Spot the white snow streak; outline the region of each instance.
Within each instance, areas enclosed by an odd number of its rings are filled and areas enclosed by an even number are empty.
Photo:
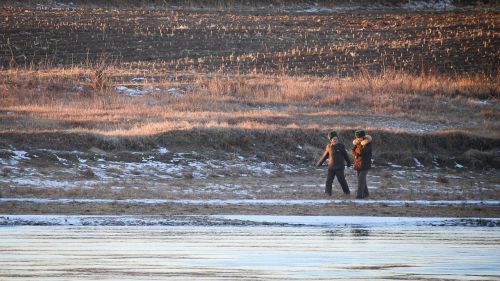
[[[414,205],[431,206],[448,206],[475,205],[500,206],[500,200],[408,200],[340,200],[318,199],[313,200],[303,199],[121,199],[117,200],[113,199],[97,199],[77,198],[73,199],[67,198],[56,199],[38,198],[0,198],[0,203],[14,202],[18,202],[42,204],[64,204],[79,203],[102,204],[130,204],[145,205],[168,204],[195,205],[213,205],[217,206],[228,205],[267,205],[271,206],[280,205],[314,205],[337,204],[337,205],[350,204],[364,205],[368,204],[394,206]]]

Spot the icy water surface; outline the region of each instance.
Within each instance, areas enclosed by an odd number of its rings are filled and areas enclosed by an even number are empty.
[[[333,280],[337,279],[366,280],[382,279],[401,280],[428,280],[434,278],[456,280],[500,280],[500,232],[498,227],[478,227],[411,225],[352,225],[318,226],[203,226],[199,225],[181,226],[8,226],[0,227],[0,280],[208,280]]]

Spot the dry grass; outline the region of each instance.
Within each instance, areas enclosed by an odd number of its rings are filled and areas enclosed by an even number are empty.
[[[0,72],[0,113],[2,117],[0,131],[31,132],[69,132],[96,133],[111,136],[132,136],[149,135],[176,130],[191,130],[197,128],[235,128],[267,130],[292,128],[311,129],[321,129],[329,118],[348,118],[363,115],[398,116],[428,122],[446,122],[467,123],[474,120],[487,130],[498,128],[499,113],[498,108],[500,77],[465,76],[455,77],[415,76],[398,72],[388,72],[378,75],[365,75],[349,78],[332,78],[250,75],[217,75],[209,76],[193,75],[193,79],[182,81],[146,79],[133,83],[129,80],[135,73],[109,66],[95,68],[56,68],[36,71],[32,70],[13,69]],[[132,86],[141,89],[154,87],[157,92],[136,97],[127,96],[114,90],[116,85]],[[179,96],[169,94],[168,89],[179,88],[184,92]],[[342,128],[342,122],[337,122],[336,126]]]

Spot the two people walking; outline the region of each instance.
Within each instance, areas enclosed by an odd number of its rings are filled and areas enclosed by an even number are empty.
[[[349,195],[350,191],[346,180],[344,171],[346,164],[349,168],[352,164],[349,158],[344,144],[339,141],[337,132],[333,131],[328,134],[328,137],[330,143],[326,145],[325,151],[316,164],[319,168],[328,158],[328,172],[325,187],[325,191],[330,197],[332,194],[332,184],[336,176],[345,195]],[[357,172],[358,184],[358,188],[356,196],[357,199],[362,199],[370,195],[369,194],[366,179],[368,171],[371,167],[372,149],[372,137],[366,134],[365,130],[359,130],[355,132],[355,138],[353,141],[353,146],[351,153],[354,158],[354,168]]]

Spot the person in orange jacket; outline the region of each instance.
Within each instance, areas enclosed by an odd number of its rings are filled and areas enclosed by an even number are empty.
[[[351,152],[355,159],[354,162],[354,168],[357,172],[358,182],[358,187],[356,199],[362,199],[369,196],[369,193],[366,180],[367,174],[369,169],[371,169],[372,149],[372,137],[366,134],[365,130],[357,130],[355,133],[355,138],[353,141],[353,147]]]
[[[333,131],[328,134],[328,138],[331,142],[326,146],[325,151],[321,157],[316,164],[317,167],[321,166],[328,158],[328,172],[325,187],[325,191],[330,197],[332,194],[332,185],[335,178],[336,177],[342,188],[344,194],[349,195],[350,191],[347,182],[345,178],[344,171],[346,163],[348,167],[352,164],[351,163],[345,148],[345,145],[339,141],[337,132]]]

